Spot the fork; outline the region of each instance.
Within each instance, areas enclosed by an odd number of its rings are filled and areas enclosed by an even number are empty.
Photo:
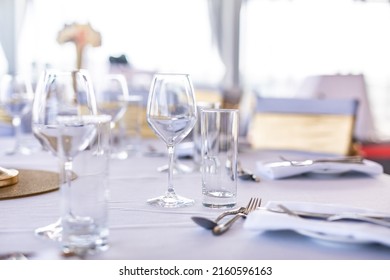
[[[241,217],[246,218],[246,217],[249,213],[253,211],[261,205],[261,199],[259,198],[251,198],[245,210],[241,213],[236,214],[234,217],[225,223],[221,224],[218,225],[213,228],[212,231],[214,235],[220,235],[227,231],[233,224],[236,221]]]
[[[310,160],[303,160],[299,161],[289,160],[281,156],[280,157],[281,160],[289,162],[292,166],[304,166],[311,165],[317,163],[351,163],[362,164],[364,163],[363,158],[364,157],[358,156],[352,156],[336,158],[326,158]]]

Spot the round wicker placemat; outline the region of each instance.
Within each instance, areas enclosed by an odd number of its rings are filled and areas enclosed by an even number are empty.
[[[40,194],[52,191],[59,189],[59,177],[58,173],[54,172],[37,170],[30,170],[18,169],[19,173],[19,180],[17,184],[12,185],[5,187],[0,188],[0,200],[22,197]]]

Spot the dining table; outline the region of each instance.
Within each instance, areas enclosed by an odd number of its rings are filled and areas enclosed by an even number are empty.
[[[173,183],[177,194],[194,199],[195,205],[182,208],[163,208],[149,205],[146,201],[165,192],[167,184],[167,172],[157,172],[158,167],[168,163],[168,157],[164,154],[153,156],[147,152],[150,145],[164,153],[165,149],[161,141],[152,138],[143,140],[139,152],[130,155],[125,159],[111,159],[109,170],[109,249],[94,255],[85,256],[85,258],[95,260],[386,260],[390,259],[390,247],[375,243],[347,242],[332,242],[301,235],[291,230],[271,231],[261,232],[244,228],[245,219],[240,219],[225,233],[218,236],[194,223],[191,217],[202,216],[214,219],[224,210],[207,208],[202,205],[202,175],[197,169],[192,172],[174,174]],[[320,176],[301,175],[277,180],[268,179],[260,175],[260,182],[249,180],[238,180],[237,191],[237,207],[246,206],[251,197],[261,198],[262,206],[271,201],[294,201],[333,204],[374,209],[378,211],[390,212],[390,176],[386,174],[371,176],[355,174],[331,174]],[[68,258],[60,253],[60,243],[35,236],[34,229],[55,222],[59,217],[60,190],[23,197],[0,200],[0,256],[14,252],[28,253],[32,259],[47,260]],[[0,166],[8,168],[35,170],[59,171],[58,158],[38,146],[31,155],[6,155],[2,153],[12,147],[15,140],[11,137],[0,137]],[[258,161],[275,159],[283,152],[256,150],[247,147],[239,151],[238,159],[243,167],[256,173]],[[193,165],[192,159],[179,159],[182,164]],[[284,151],[282,156],[291,157],[295,152]]]

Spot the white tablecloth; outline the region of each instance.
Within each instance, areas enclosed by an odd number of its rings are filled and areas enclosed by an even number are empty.
[[[90,258],[97,259],[184,259],[373,259],[390,259],[390,248],[379,245],[349,244],[321,242],[288,231],[260,234],[243,228],[243,220],[237,222],[228,232],[221,236],[216,236],[194,224],[190,217],[196,215],[215,217],[222,211],[207,209],[201,205],[201,177],[200,173],[174,175],[174,185],[178,194],[196,199],[196,204],[191,207],[179,209],[161,209],[147,205],[145,201],[149,198],[162,194],[166,189],[167,175],[156,171],[157,167],[166,163],[168,158],[135,156],[124,160],[112,160],[110,179],[111,194],[109,211],[110,227],[110,250]],[[262,198],[264,204],[271,200],[285,200],[330,203],[369,208],[390,212],[390,175],[381,175],[376,177],[344,175],[340,176],[304,176],[281,180],[264,180],[260,183],[239,180],[238,189],[238,205],[246,205],[250,197],[256,196]],[[58,244],[34,236],[33,232],[35,228],[54,222],[59,216],[59,191],[24,198],[0,200],[0,254],[11,252],[33,252],[36,259],[59,258]],[[29,156],[8,156],[0,155],[0,166],[48,170],[56,170],[58,165],[56,159],[48,153],[41,151]],[[257,160],[275,157],[273,153],[243,152],[239,156],[242,166],[255,171]],[[4,136],[0,141],[0,153],[12,146],[12,141]]]

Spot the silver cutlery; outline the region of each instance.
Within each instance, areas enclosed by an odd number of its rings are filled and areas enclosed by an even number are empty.
[[[330,222],[343,220],[347,220],[363,222],[369,223],[382,226],[389,227],[390,227],[390,222],[388,221],[377,218],[365,216],[355,213],[343,213],[339,214],[332,214],[320,216],[317,215],[316,218],[321,218],[325,220]],[[296,217],[301,218],[307,217],[308,216],[303,216],[301,215],[297,212],[291,210],[285,206],[279,203],[278,207],[283,210],[286,214]]]
[[[301,160],[291,160],[287,159],[284,157],[280,156],[280,160],[281,159],[288,162],[293,166],[306,166],[311,165],[317,163],[349,163],[360,164],[364,164],[364,158],[360,156],[351,156],[335,158],[321,158],[317,159]]]
[[[247,170],[243,168],[240,162],[238,160],[237,167],[237,172],[238,178],[240,178],[242,180],[250,180],[256,182],[260,182],[260,178],[259,178],[252,172]]]
[[[282,211],[283,209],[283,212],[291,216],[297,217],[298,218],[302,218],[301,216],[291,210],[285,206],[281,204],[278,205],[278,206]]]
[[[205,217],[198,217],[196,216],[191,218],[195,223],[206,229],[210,229],[210,230],[217,226],[219,221],[223,219],[225,217],[229,215],[235,215],[241,213],[242,213],[247,209],[244,207],[240,207],[240,208],[232,210],[226,211],[222,213],[214,220],[209,219]]]
[[[213,234],[216,235],[220,235],[227,231],[239,218],[244,217],[244,218],[251,212],[260,207],[261,203],[261,199],[259,198],[251,198],[248,204],[243,212],[237,214],[231,219],[225,223],[221,224],[219,224],[212,229]]]
[[[323,213],[317,212],[303,211],[299,210],[294,210],[293,212],[297,215],[303,218],[325,219],[332,217],[340,215],[338,214]],[[378,214],[372,213],[343,213],[343,215],[358,215],[359,217],[370,218],[378,220],[386,221],[390,222],[390,216],[386,216]],[[286,213],[285,211],[277,209],[265,208],[262,209],[264,210],[277,213]]]
[[[332,221],[347,220],[364,222],[382,226],[386,227],[390,227],[390,222],[388,221],[370,217],[366,217],[358,214],[352,213],[343,213],[345,214],[340,214],[331,216],[327,218],[327,221]]]
[[[247,170],[243,168],[240,161],[237,161],[237,177],[242,180],[252,180],[250,181],[260,182],[260,179],[252,172]],[[225,165],[228,171],[230,172],[232,169],[232,164],[231,160],[227,160]]]

